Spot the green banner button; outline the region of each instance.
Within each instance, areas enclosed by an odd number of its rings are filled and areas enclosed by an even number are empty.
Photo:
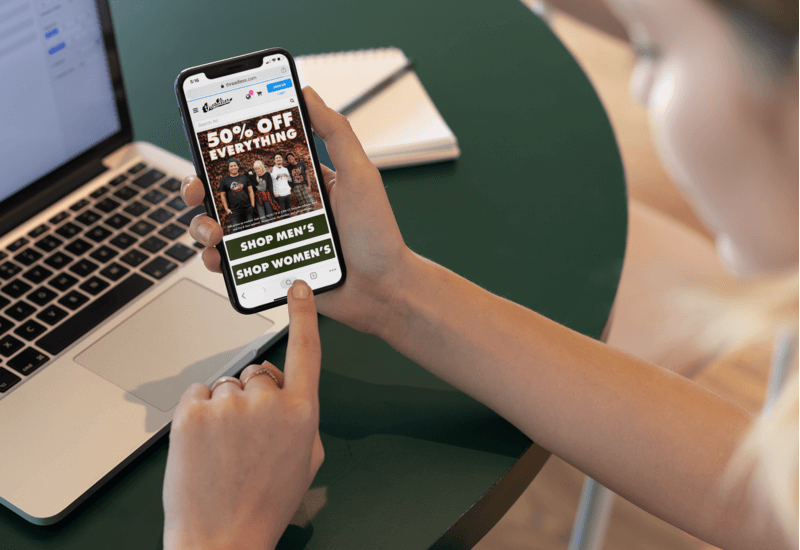
[[[262,231],[250,234],[244,237],[229,239],[224,242],[230,259],[235,260],[262,253],[269,250],[304,240],[324,235],[329,231],[324,213],[309,218],[272,228],[267,227]]]
[[[243,284],[330,259],[335,257],[332,243],[329,238],[321,241],[285,251],[281,253],[268,256],[233,266],[234,275],[237,284]]]

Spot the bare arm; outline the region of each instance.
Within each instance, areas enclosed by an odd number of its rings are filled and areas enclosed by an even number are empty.
[[[560,325],[528,309],[490,293],[446,269],[415,254],[406,247],[397,226],[378,170],[371,164],[345,118],[326,107],[318,95],[306,87],[304,92],[314,130],[323,138],[338,170],[322,169],[347,262],[349,275],[343,287],[316,297],[320,312],[362,331],[373,333],[442,379],[491,407],[538,443],[643,508],[689,532],[726,549],[784,547],[779,529],[760,528],[746,520],[759,505],[741,487],[724,498],[716,492],[716,484],[752,420],[747,412],[673,373],[632,357]],[[207,268],[219,272],[220,258],[215,246],[223,234],[212,219],[200,215],[191,222],[190,234],[209,246],[202,255]],[[182,188],[188,205],[201,203],[204,188],[197,178],[189,178]]]
[[[579,334],[513,302],[498,297],[434,263],[410,252],[390,304],[377,332],[388,343],[436,375],[489,406],[544,447],[639,506],[681,528],[723,548],[782,548],[784,544],[778,529],[763,530],[750,523],[754,505],[742,487],[723,498],[717,484],[752,420],[748,412],[685,379]]]
[[[220,193],[220,198],[223,208],[226,212],[230,213],[230,211],[227,200],[225,192],[221,192],[223,193]]]
[[[255,207],[255,197],[254,193],[253,188],[252,186],[248,186],[248,191],[250,199],[251,205],[253,207]]]

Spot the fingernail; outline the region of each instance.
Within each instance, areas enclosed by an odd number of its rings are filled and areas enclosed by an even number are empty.
[[[303,281],[297,280],[292,287],[292,291],[294,299],[306,299],[310,293],[310,289],[308,285]]]
[[[198,232],[200,236],[204,241],[208,242],[211,237],[212,229],[209,224],[201,224],[198,228]]]

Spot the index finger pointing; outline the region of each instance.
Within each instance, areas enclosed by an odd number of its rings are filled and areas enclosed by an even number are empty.
[[[290,289],[287,295],[290,321],[286,360],[284,368],[285,380],[284,389],[290,391],[296,391],[312,399],[317,399],[320,372],[321,352],[317,316],[314,295],[308,284],[301,280],[297,280]]]

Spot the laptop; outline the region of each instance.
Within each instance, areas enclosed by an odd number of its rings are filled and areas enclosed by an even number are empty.
[[[134,142],[107,0],[76,0],[62,3],[0,0],[0,105],[5,106],[0,137],[0,379],[0,502],[32,523],[43,525],[59,521],[106,481],[168,431],[179,396],[193,382],[211,383],[219,376],[237,373],[288,331],[288,313],[285,307],[250,316],[237,314],[230,304],[221,276],[208,272],[199,258],[202,247],[188,236],[188,224],[204,208],[188,208],[178,196],[181,178],[196,171],[191,163],[149,143]]]

